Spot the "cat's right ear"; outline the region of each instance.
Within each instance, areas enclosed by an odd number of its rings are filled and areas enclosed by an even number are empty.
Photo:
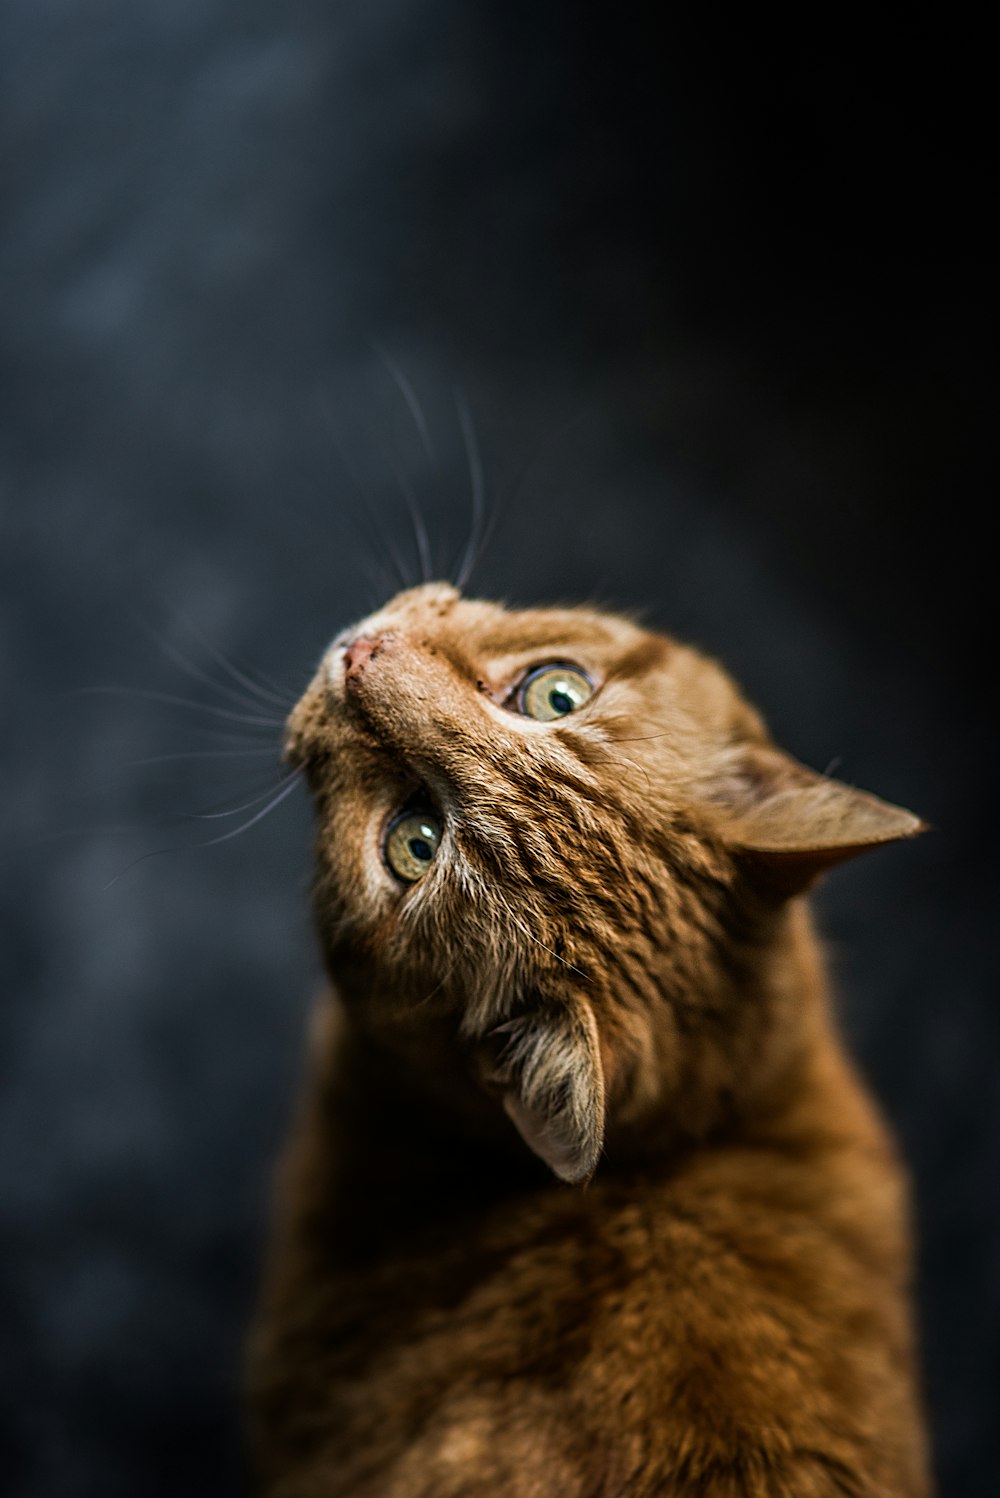
[[[605,1119],[604,1075],[593,1008],[584,998],[565,1001],[539,1000],[536,1006],[492,1029],[483,1039],[481,1055],[482,1079],[491,1091],[499,1094],[503,1107],[527,1146],[546,1163],[559,1178],[574,1185],[588,1180],[596,1169],[603,1142]]]
[[[776,894],[785,897],[805,891],[826,869],[876,846],[911,837],[926,829],[926,824],[911,812],[804,767],[774,746],[756,744],[742,747],[713,799],[723,815],[721,829],[724,840]]]

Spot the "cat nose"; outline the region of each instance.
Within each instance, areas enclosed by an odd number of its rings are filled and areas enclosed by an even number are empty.
[[[345,678],[349,679],[359,676],[368,662],[384,648],[385,640],[383,636],[360,636],[345,646],[344,653]]]

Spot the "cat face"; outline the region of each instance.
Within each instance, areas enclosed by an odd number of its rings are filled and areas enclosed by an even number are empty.
[[[597,1163],[608,1113],[626,1127],[669,1095],[683,1102],[689,1125],[700,1127],[762,1036],[746,992],[761,961],[762,930],[823,865],[867,845],[919,829],[918,819],[807,772],[771,747],[762,723],[720,668],[693,651],[618,616],[583,608],[510,611],[435,583],[406,592],[335,640],[288,725],[288,757],[306,766],[318,813],[316,911],[328,963],[364,1022],[388,1034],[426,1012],[444,1013],[529,1146],[566,1180],[585,1180]]]

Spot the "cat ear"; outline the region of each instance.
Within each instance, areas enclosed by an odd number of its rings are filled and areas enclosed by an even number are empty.
[[[584,999],[565,1003],[542,1000],[537,1007],[496,1027],[488,1034],[484,1081],[500,1094],[505,1110],[529,1148],[544,1161],[561,1180],[576,1184],[588,1180],[596,1168],[603,1142],[605,1112],[604,1077],[595,1018],[590,1004]]]
[[[788,896],[804,891],[824,870],[874,847],[913,836],[926,829],[926,824],[911,812],[812,771],[771,746],[754,745],[742,750],[735,774],[727,778],[722,798],[727,814],[721,831],[728,845],[745,856],[749,864],[781,895]]]

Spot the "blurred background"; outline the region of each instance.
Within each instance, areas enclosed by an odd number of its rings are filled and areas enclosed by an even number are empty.
[[[934,832],[832,874],[819,900],[851,1044],[895,1124],[916,1179],[923,1354],[942,1494],[996,1493],[1000,1232],[996,877],[988,621],[996,582],[981,514],[992,473],[993,370],[985,330],[996,256],[985,244],[987,46],[955,15],[902,11],[875,30],[820,9],[775,21],[650,5],[619,9],[547,0],[374,0],[338,6],[313,0],[0,0],[3,154],[0,506],[4,978],[0,1022],[0,1460],[5,1492],[24,1498],[243,1493],[238,1396],[241,1344],[257,1271],[271,1169],[290,1115],[316,965],[308,922],[309,816],[298,790],[270,813],[282,704],[303,686],[331,635],[417,568],[408,495],[426,516],[437,572],[453,568],[465,544],[478,468],[495,522],[473,587],[518,601],[594,598],[630,608],[724,658],[795,755],[924,814]]]

